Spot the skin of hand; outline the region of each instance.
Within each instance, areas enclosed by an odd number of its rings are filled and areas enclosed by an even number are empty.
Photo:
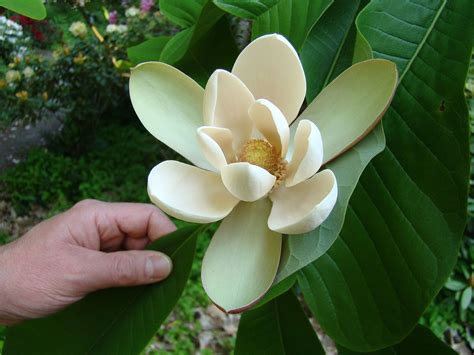
[[[22,237],[0,248],[0,324],[11,325],[27,319],[42,317],[53,313],[81,299],[89,293],[101,289],[120,286],[130,286],[154,283],[167,277],[171,271],[172,265],[169,257],[159,252],[142,250],[152,241],[177,229],[174,225],[159,209],[151,205],[131,203],[108,203],[92,200],[86,200],[78,203],[71,209],[37,225]]]

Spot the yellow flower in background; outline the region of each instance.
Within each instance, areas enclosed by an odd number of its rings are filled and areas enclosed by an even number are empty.
[[[28,100],[28,92],[24,90],[22,91],[18,92],[14,95],[21,101],[24,102]]]
[[[5,88],[7,85],[7,84],[6,80],[2,79],[0,79],[0,90]]]
[[[82,52],[80,52],[77,56],[73,58],[73,60],[74,64],[78,65],[82,65],[87,60],[87,56],[84,56]]]
[[[44,101],[48,101],[49,97],[48,92],[46,91],[42,93],[42,98]]]
[[[75,21],[77,22],[74,22],[70,25],[69,30],[75,37],[78,37],[82,39],[87,35],[87,27],[85,23],[80,21]]]
[[[13,59],[13,61],[8,64],[8,67],[13,69],[14,68],[18,66],[21,62],[21,58],[17,56]]]
[[[17,70],[8,70],[5,75],[5,79],[7,83],[12,83],[20,80],[21,78],[21,73]]]

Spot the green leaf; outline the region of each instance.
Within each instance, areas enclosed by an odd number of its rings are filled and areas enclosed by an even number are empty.
[[[401,342],[393,346],[369,353],[362,353],[356,352],[346,349],[341,346],[338,346],[338,351],[339,355],[356,355],[360,354],[379,355],[392,355],[419,354],[442,355],[454,355],[457,353],[438,338],[427,328],[418,324],[411,333]]]
[[[292,274],[292,275],[286,278],[280,282],[271,287],[270,289],[265,295],[253,308],[259,307],[269,302],[284,293],[291,289],[295,284],[297,279],[296,274]]]
[[[162,50],[160,54],[159,60],[165,63],[171,64],[175,63],[184,57],[190,47],[193,36],[194,35],[195,25],[192,26],[181,31],[172,37],[165,45]]]
[[[344,46],[348,43],[353,42],[353,35],[348,35],[351,29],[360,4],[360,0],[335,0],[334,2],[315,25],[309,34],[300,52],[301,59],[307,80],[307,91],[306,98],[310,103],[316,96],[333,78],[341,72],[335,72],[339,66],[338,63],[342,60],[346,60],[344,67],[349,67],[352,63],[352,57],[351,48],[343,51]]]
[[[188,0],[184,1],[180,0],[160,0],[160,11],[170,20],[176,24],[184,28],[190,27],[196,23],[199,16],[204,5],[206,4],[207,0]]]
[[[271,355],[288,354],[306,354],[323,355],[324,351],[319,341],[317,336],[303,311],[299,302],[291,289],[277,298],[266,304],[243,314],[240,320],[236,343],[235,352],[236,355],[243,354],[247,355],[258,354],[267,354]]]
[[[472,287],[468,287],[462,292],[460,306],[462,310],[466,310],[469,306],[471,302],[472,298]]]
[[[135,46],[127,48],[127,52],[129,59],[132,63],[137,64],[142,62],[153,61],[159,61],[160,57],[162,51],[170,39],[170,36],[160,36],[158,37],[152,38]]]
[[[298,51],[301,48],[311,30],[321,16],[333,2],[333,0],[280,0],[276,6],[274,6],[268,11],[262,14],[254,21],[252,29],[252,40],[265,34],[274,33],[279,33],[285,36]]]
[[[266,12],[279,2],[281,0],[213,0],[214,4],[223,10],[235,16],[252,19],[256,19],[260,15]]]
[[[217,69],[225,69],[230,70],[238,54],[237,48],[231,34],[227,19],[221,18],[206,35],[198,40],[190,46],[187,52],[182,59],[174,64],[181,70],[189,75],[201,85],[204,87],[211,74]]]
[[[170,64],[174,64],[185,58],[186,55],[194,45],[205,37],[225,13],[213,4],[211,0],[191,0],[186,2],[171,0],[165,1],[165,14],[168,18],[180,21],[185,29],[173,36],[166,44],[161,52],[160,61]],[[163,1],[159,5],[163,7]]]
[[[231,34],[227,20],[223,17],[225,13],[208,0],[204,4],[194,24],[178,33],[166,44],[161,53],[160,60],[168,64],[172,64],[191,76],[203,86],[212,72],[216,69],[221,68],[226,69],[231,67],[237,55],[237,48]]]
[[[196,239],[202,229],[193,226],[181,229],[153,243],[150,249],[159,250],[169,255],[173,261],[174,267],[171,275],[164,281],[153,285],[128,288],[117,288],[97,292],[57,314],[47,318],[26,322],[8,329],[4,351],[4,355],[25,354],[51,355],[58,354],[138,354],[145,346],[174,307],[184,288],[190,273],[195,251]]]
[[[0,0],[0,6],[8,9],[12,11],[31,18],[37,20],[41,20],[45,19],[47,15],[45,7],[42,0]]]
[[[386,347],[397,343],[407,336],[427,306],[443,285],[454,265],[466,219],[466,201],[469,171],[469,159],[467,110],[463,93],[464,81],[470,58],[473,32],[473,23],[467,14],[474,13],[474,3],[468,0],[454,1],[429,0],[399,1],[381,0],[370,4],[358,17],[358,26],[372,47],[376,57],[389,58],[397,63],[400,74],[399,87],[391,106],[382,120],[387,142],[387,149],[369,164],[352,196],[341,235],[326,254],[304,269],[298,276],[306,301],[323,328],[337,343],[357,351],[369,351]]]
[[[238,54],[236,45],[229,28],[228,20],[223,17],[225,13],[210,0],[192,0],[185,2],[180,2],[172,0],[164,0],[160,3],[161,9],[164,5],[165,15],[185,28],[172,37],[161,36],[144,42],[134,47],[129,48],[128,52],[130,59],[136,63],[147,61],[160,61],[175,66],[190,76],[201,85],[204,86],[212,72],[218,68],[230,69]]]

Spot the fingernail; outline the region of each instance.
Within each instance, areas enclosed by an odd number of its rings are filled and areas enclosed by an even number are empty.
[[[157,255],[148,258],[146,262],[145,269],[146,274],[148,278],[155,280],[161,280],[167,277],[170,273],[172,269],[172,262],[170,258],[166,255],[157,253]]]

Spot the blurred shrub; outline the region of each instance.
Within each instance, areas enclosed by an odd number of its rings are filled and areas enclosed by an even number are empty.
[[[25,33],[31,40],[30,44],[34,47],[38,48],[47,49],[60,39],[60,34],[57,29],[50,21],[46,20],[39,21],[33,20],[25,16],[19,15],[14,15],[10,17],[10,21],[11,20],[22,26],[22,28]]]
[[[86,151],[93,140],[99,122],[105,113],[129,102],[127,83],[130,65],[127,61],[126,48],[151,36],[174,31],[157,10],[153,0],[144,2],[134,1],[121,2],[117,1],[110,1],[103,4],[96,2],[74,2],[68,1],[48,2],[52,15],[48,22],[31,20],[6,12],[10,19],[4,16],[4,25],[11,37],[0,36],[0,46],[2,50],[0,62],[0,101],[4,104],[0,113],[0,129],[14,122],[30,123],[55,113],[64,123],[63,132],[56,145],[61,146],[63,151],[78,156]],[[45,45],[45,38],[49,39],[48,50],[37,50]]]
[[[90,152],[81,157],[76,158],[44,149],[38,149],[31,151],[27,159],[14,168],[8,170],[0,176],[0,190],[7,191],[8,197],[19,215],[29,211],[34,205],[40,205],[51,209],[52,213],[69,207],[76,202],[85,198],[94,198],[109,201],[138,201],[147,202],[146,181],[149,172],[152,167],[165,158],[172,158],[170,150],[158,143],[153,137],[137,127],[129,125],[108,125],[98,130],[96,139]]]

